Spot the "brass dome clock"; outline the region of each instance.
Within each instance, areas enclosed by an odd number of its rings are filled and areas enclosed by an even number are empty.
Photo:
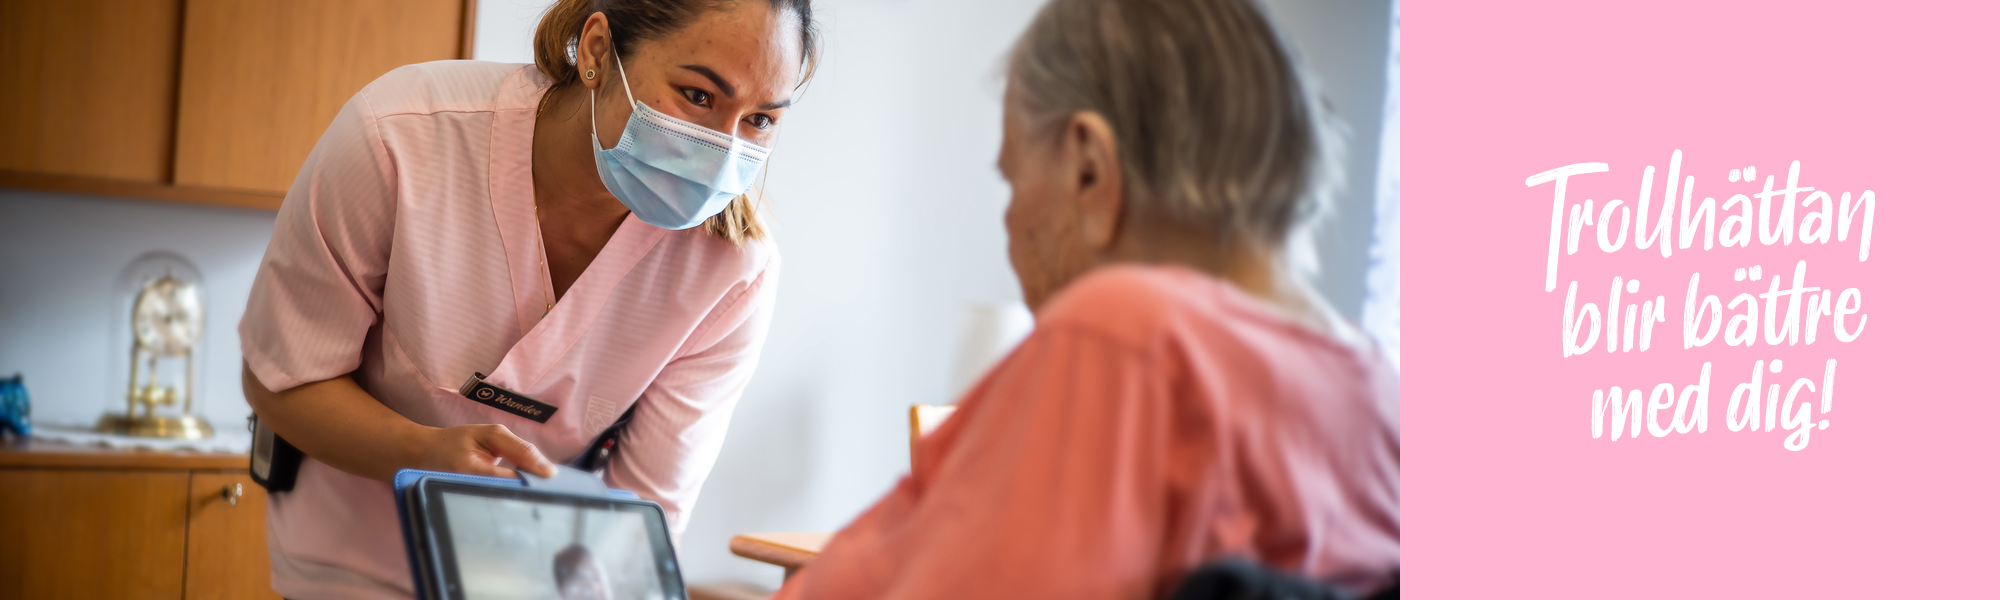
[[[96,425],[97,431],[142,437],[200,439],[213,436],[213,428],[197,414],[195,382],[205,314],[200,274],[188,260],[170,253],[156,252],[136,259],[121,278],[121,296],[129,310],[121,312],[121,325],[129,324],[129,356],[121,406],[113,405]]]

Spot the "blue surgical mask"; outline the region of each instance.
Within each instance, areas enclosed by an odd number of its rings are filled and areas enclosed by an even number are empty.
[[[676,231],[691,228],[722,212],[734,198],[748,191],[769,154],[768,148],[664,114],[634,99],[619,60],[620,79],[633,110],[616,147],[604,149],[596,134],[595,91],[591,94],[592,139],[598,173],[606,188],[644,223]]]

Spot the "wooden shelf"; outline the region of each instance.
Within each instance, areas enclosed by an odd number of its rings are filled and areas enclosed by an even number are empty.
[[[247,454],[179,451],[156,451],[141,449],[123,449],[65,444],[10,438],[0,444],[0,468],[102,469],[137,470],[247,471],[249,460]]]
[[[283,201],[283,195],[269,192],[193,187],[130,181],[0,170],[0,188],[9,188],[189,204],[195,204],[276,211]]]

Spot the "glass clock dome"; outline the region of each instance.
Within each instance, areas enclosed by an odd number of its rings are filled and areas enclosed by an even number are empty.
[[[114,321],[113,364],[122,384],[117,386],[96,429],[101,432],[146,437],[201,439],[213,436],[213,428],[200,415],[199,390],[196,375],[205,356],[203,335],[206,313],[206,296],[200,272],[185,258],[169,252],[153,252],[135,259],[121,274],[117,283]]]

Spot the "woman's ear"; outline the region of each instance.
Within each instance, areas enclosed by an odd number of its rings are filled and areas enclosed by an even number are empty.
[[[591,15],[587,20],[578,38],[576,50],[576,63],[578,76],[587,88],[596,90],[609,79],[608,71],[615,69],[610,54],[612,46],[609,35],[608,19],[600,12]]]
[[[1083,241],[1093,250],[1103,250],[1111,246],[1120,232],[1123,198],[1122,166],[1115,138],[1109,124],[1099,113],[1081,112],[1073,116],[1064,133],[1066,153],[1072,158],[1076,208]]]

